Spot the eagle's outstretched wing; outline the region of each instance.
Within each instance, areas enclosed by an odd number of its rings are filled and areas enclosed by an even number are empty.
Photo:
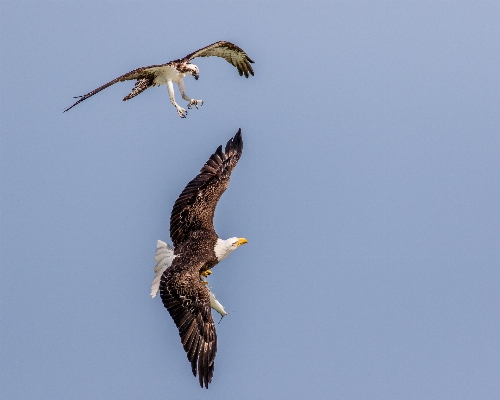
[[[200,229],[214,232],[213,219],[216,206],[221,196],[229,185],[230,175],[242,154],[243,144],[240,128],[235,136],[227,142],[224,153],[221,145],[203,167],[200,172],[185,188],[175,203],[172,212],[170,222],[170,234],[174,248],[178,246],[188,239],[189,233]]]
[[[186,259],[182,254],[174,259],[171,267],[166,270],[161,279],[160,286],[160,292],[163,304],[168,310],[178,329],[184,349],[191,364],[192,372],[195,377],[198,371],[200,386],[208,389],[208,385],[212,380],[214,369],[214,364],[217,348],[217,337],[214,322],[211,314],[210,291],[200,280],[198,274],[189,274],[190,269],[184,268],[184,264],[189,264],[195,269],[199,270],[203,264],[203,260],[197,264],[196,260]]]
[[[244,74],[247,79],[250,75],[254,76],[254,72],[251,65],[254,61],[250,59],[248,55],[239,47],[227,41],[219,41],[196,51],[183,58],[189,61],[197,57],[203,57],[216,56],[221,57],[237,68],[240,76]]]
[[[75,97],[79,99],[75,103],[63,111],[64,112],[68,111],[75,106],[90,97],[109,87],[118,82],[121,82],[129,80],[137,80],[132,92],[123,99],[123,102],[139,94],[148,88],[154,85],[154,80],[158,72],[162,68],[171,68],[167,63],[162,65],[155,65],[136,69],[125,74],[99,87],[84,95]]]

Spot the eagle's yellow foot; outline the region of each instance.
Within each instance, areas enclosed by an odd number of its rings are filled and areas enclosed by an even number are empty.
[[[206,270],[202,272],[201,271],[201,275],[205,276],[203,277],[207,277],[207,276],[212,274],[211,270],[207,270],[209,269]]]
[[[207,285],[208,285],[208,282],[207,281],[203,281],[200,283]]]

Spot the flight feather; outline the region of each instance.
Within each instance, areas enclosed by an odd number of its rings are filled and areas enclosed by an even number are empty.
[[[216,206],[221,196],[228,186],[231,174],[242,153],[243,147],[243,143],[240,129],[234,137],[228,141],[223,152],[221,145],[201,169],[199,174],[191,181],[187,185],[175,203],[172,211],[170,223],[170,234],[174,247],[179,245],[187,239],[190,232],[199,229],[203,229],[213,231],[213,219]]]

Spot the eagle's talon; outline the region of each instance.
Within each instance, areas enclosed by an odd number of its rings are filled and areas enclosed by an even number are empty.
[[[212,274],[212,271],[208,269],[206,270],[202,272],[201,271],[201,275],[205,276],[203,277],[207,277],[207,276]]]

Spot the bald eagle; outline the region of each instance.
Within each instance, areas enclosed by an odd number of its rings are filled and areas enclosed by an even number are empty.
[[[155,259],[156,265],[154,269],[155,275],[152,285],[150,294],[152,298],[156,297],[159,290],[160,281],[164,271],[171,266],[173,259],[175,256],[173,247],[166,243],[158,239]],[[223,305],[217,300],[214,294],[210,291],[210,301],[211,307],[221,315],[221,319],[228,314],[225,310]],[[208,285],[205,274],[200,276],[203,282],[203,283]]]
[[[186,95],[183,79],[186,76],[192,75],[197,81],[199,77],[199,70],[197,66],[189,62],[197,57],[206,57],[213,56],[222,57],[237,68],[239,75],[248,78],[249,74],[253,76],[254,72],[250,63],[254,63],[242,49],[232,43],[225,41],[219,41],[196,51],[180,59],[174,60],[162,65],[155,65],[139,68],[120,76],[115,79],[84,95],[75,97],[80,99],[62,112],[66,112],[81,102],[107,88],[115,83],[130,80],[136,80],[135,86],[129,94],[123,98],[123,102],[130,99],[145,91],[148,87],[159,86],[165,84],[168,89],[170,100],[176,109],[178,114],[181,118],[185,118],[187,114],[186,110],[178,105],[175,101],[173,83],[177,83],[178,87],[183,99],[188,101],[188,110],[194,105],[198,110],[198,105],[203,105],[203,101],[193,99]]]
[[[152,298],[159,291],[163,303],[169,312],[179,330],[180,338],[195,377],[198,373],[200,386],[208,389],[208,384],[212,381],[217,345],[217,339],[215,327],[211,312],[211,306],[223,316],[227,314],[208,287],[206,277],[212,273],[211,269],[241,245],[247,243],[247,239],[234,237],[224,240],[219,238],[214,229],[213,221],[216,205],[229,184],[230,176],[242,153],[243,144],[241,129],[227,142],[224,151],[221,145],[208,160],[195,178],[189,182],[174,204],[170,220],[170,231],[173,247],[159,240],[157,245],[155,275],[151,291]]]

